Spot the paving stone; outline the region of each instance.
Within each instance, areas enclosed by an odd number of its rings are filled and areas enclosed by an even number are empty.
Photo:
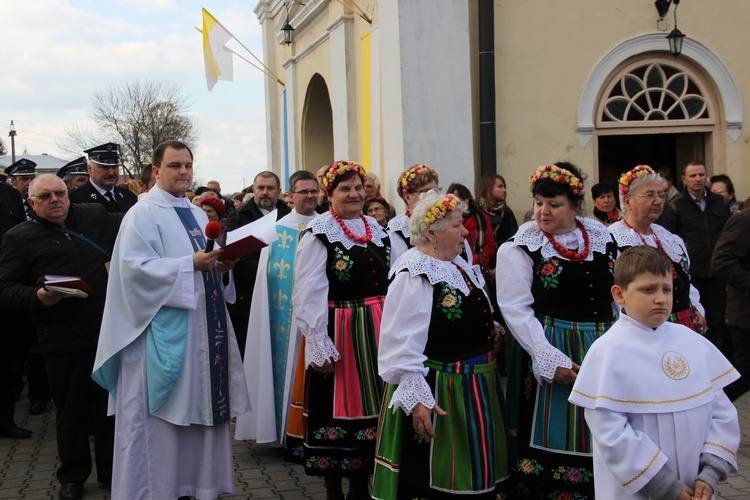
[[[248,498],[259,499],[278,499],[280,498],[277,494],[273,492],[272,488],[268,488],[252,489],[248,492],[251,496]]]

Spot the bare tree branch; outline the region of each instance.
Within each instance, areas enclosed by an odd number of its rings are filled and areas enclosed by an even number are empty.
[[[131,177],[137,176],[141,169],[151,161],[151,154],[155,146],[166,140],[180,140],[193,148],[197,140],[194,124],[188,114],[190,104],[177,85],[162,82],[134,80],[121,85],[114,85],[101,92],[95,92],[92,98],[90,115],[97,124],[100,141],[90,141],[91,137],[75,129],[68,130],[69,146],[61,149],[75,148],[79,151],[103,142],[112,141],[121,145],[125,173]],[[89,140],[84,147],[80,147],[82,140]]]

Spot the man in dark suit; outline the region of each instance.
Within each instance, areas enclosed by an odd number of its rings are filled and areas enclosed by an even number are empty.
[[[277,175],[269,171],[264,171],[256,175],[253,182],[253,198],[236,211],[225,222],[223,240],[227,232],[259,219],[277,208],[277,220],[290,213],[291,209],[279,198],[281,192],[280,181]],[[228,304],[230,315],[234,328],[241,354],[244,355],[250,308],[259,260],[260,250],[242,258],[235,266],[234,277],[237,296],[234,304]]]
[[[11,185],[21,194],[22,201],[25,214],[30,215],[31,209],[27,203],[29,186],[31,182],[36,176],[36,163],[26,158],[21,158],[5,169],[6,173],[9,177]]]
[[[114,433],[114,417],[107,417],[107,392],[96,384],[91,377],[104,306],[108,274],[106,269],[123,214],[112,214],[96,204],[70,205],[65,183],[55,175],[45,174],[37,177],[29,187],[29,202],[35,213],[33,219],[14,226],[3,236],[0,257],[0,303],[10,308],[30,313],[49,376],[49,382],[56,408],[55,424],[60,465],[56,473],[61,485],[59,499],[81,499],[83,486],[92,471],[89,429],[94,431],[96,466],[99,482],[105,485],[111,483]],[[87,296],[68,297],[66,293],[43,286],[47,274],[81,278],[90,288]]]
[[[713,252],[724,225],[730,216],[730,210],[724,198],[707,188],[707,173],[705,165],[698,161],[691,161],[683,168],[682,179],[685,188],[681,194],[673,198],[665,207],[661,216],[656,222],[671,232],[681,237],[686,246],[690,262],[689,272],[692,285],[700,292],[701,304],[705,307],[707,324],[706,337],[724,351],[726,288],[722,280],[711,272],[711,260]]]
[[[114,143],[107,143],[84,151],[88,156],[88,167],[89,181],[69,193],[70,203],[98,203],[102,205],[111,213],[125,213],[138,201],[136,195],[126,189],[116,186],[119,176],[120,154],[118,145]]]
[[[17,316],[17,312],[6,308],[0,308],[0,313],[7,325],[0,333],[0,437],[11,438],[28,438],[33,434],[30,430],[17,426],[14,419],[15,411],[15,397],[14,384],[17,378],[13,370],[15,362],[22,353],[24,345],[22,336],[14,334],[14,328],[8,326],[7,322]],[[12,227],[26,220],[25,213],[20,192],[9,185],[0,182],[0,238]]]
[[[57,175],[59,177],[64,181],[69,191],[70,191],[86,183],[89,179],[86,157],[83,156],[69,162],[58,170]]]
[[[732,402],[750,389],[750,309],[748,305],[750,301],[750,206],[729,218],[715,247],[712,259],[712,270],[727,286],[726,322],[732,347],[732,356],[731,361],[742,377],[725,387],[725,392]]]

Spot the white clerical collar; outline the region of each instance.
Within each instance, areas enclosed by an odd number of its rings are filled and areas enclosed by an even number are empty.
[[[149,190],[147,194],[149,197],[158,196],[169,205],[175,207],[190,208],[191,203],[187,197],[188,196],[176,197],[164,190],[160,188],[156,185],[154,185],[151,190]]]

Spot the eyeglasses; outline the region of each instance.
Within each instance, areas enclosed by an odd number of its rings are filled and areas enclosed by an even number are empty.
[[[370,207],[367,209],[367,213],[385,211],[385,209],[381,206],[373,206],[375,207]]]
[[[309,196],[315,196],[318,194],[319,190],[300,190],[298,191],[294,191],[291,193],[300,195],[304,197]]]
[[[716,194],[722,194],[726,192],[726,190],[722,189],[718,189],[711,191]]]
[[[649,192],[641,194],[635,195],[642,198],[648,201],[652,202],[658,199],[661,203],[667,200],[667,194],[664,192],[649,191]]]
[[[419,190],[415,190],[414,193],[417,194],[421,194],[430,191],[434,190],[438,193],[442,193],[442,187],[436,187],[432,188],[424,188]]]
[[[42,201],[45,202],[50,200],[53,194],[56,197],[61,199],[67,196],[68,193],[67,190],[57,190],[52,192],[45,192],[38,194],[32,195],[29,197],[37,198]]]

